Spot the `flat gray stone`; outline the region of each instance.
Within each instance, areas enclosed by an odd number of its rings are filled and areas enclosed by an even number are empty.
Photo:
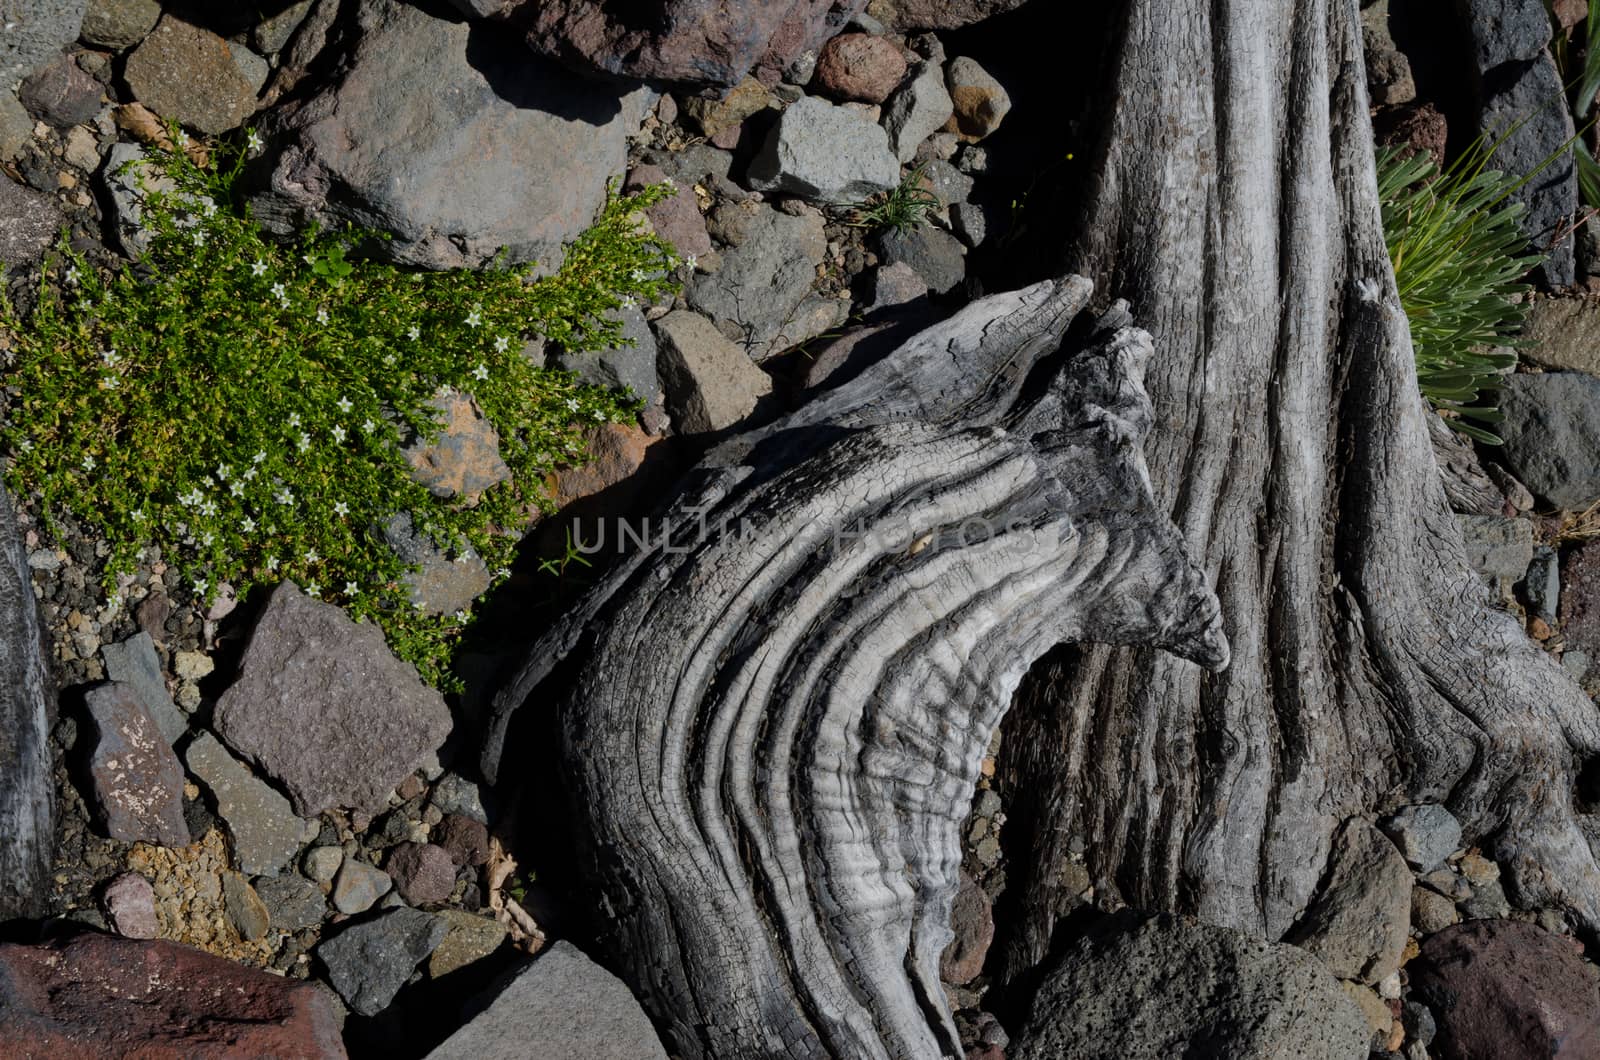
[[[66,129],[92,119],[100,110],[103,98],[103,86],[80,67],[70,56],[62,55],[24,80],[19,90],[18,99],[30,113],[57,129]]]
[[[114,234],[124,253],[135,258],[142,256],[148,248],[150,235],[143,226],[143,205],[148,194],[154,192],[171,193],[176,190],[176,183],[161,173],[154,162],[148,159],[143,149],[135,144],[119,142],[111,145],[101,177],[110,201]],[[199,208],[200,202],[186,193],[181,198]],[[179,226],[194,223],[186,218],[178,218]]]
[[[1457,519],[1461,529],[1468,562],[1475,570],[1489,578],[1508,578],[1514,582],[1522,579],[1534,555],[1532,521],[1493,515],[1457,515]]]
[[[443,743],[453,723],[440,693],[424,684],[413,667],[389,653],[381,631],[375,625],[354,622],[338,607],[311,599],[287,581],[275,589],[257,622],[241,661],[238,677],[216,704],[213,726],[227,743],[286,788],[298,812],[309,817],[331,808],[380,809],[395,786]]]
[[[790,105],[782,114],[749,168],[747,181],[754,190],[786,192],[818,203],[853,203],[893,188],[900,182],[900,166],[884,129],[858,112],[815,97],[805,97]]]
[[[267,911],[272,928],[288,932],[294,932],[319,925],[328,914],[327,902],[320,888],[297,874],[286,873],[279,876],[260,879],[256,882],[255,890]]]
[[[218,815],[229,833],[236,869],[248,875],[275,875],[297,854],[305,831],[305,822],[295,815],[288,801],[273,788],[255,776],[209,733],[200,733],[189,745],[184,758],[189,770],[211,793]]]
[[[400,512],[390,517],[382,529],[384,540],[401,560],[416,567],[403,576],[402,581],[407,588],[409,604],[423,615],[443,615],[467,608],[491,586],[491,576],[482,558],[470,549],[451,555],[438,548],[430,539],[414,530],[410,513]]]
[[[1579,199],[1575,165],[1565,147],[1577,133],[1568,107],[1549,105],[1551,100],[1565,98],[1562,77],[1550,56],[1541,51],[1530,61],[1500,66],[1484,83],[1493,87],[1482,103],[1477,126],[1486,143],[1498,143],[1489,167],[1512,174],[1539,173],[1510,194],[1528,207],[1519,222],[1532,247],[1541,257],[1540,268],[1551,286],[1562,286],[1575,282],[1574,239],[1568,236],[1549,248],[1549,232],[1570,230],[1570,218],[1578,211]],[[1505,0],[1506,6],[1515,3],[1542,21],[1548,34],[1550,25],[1540,4],[1525,4],[1518,0]]]
[[[313,0],[300,0],[262,20],[251,32],[251,42],[256,51],[265,56],[273,56],[287,45],[294,34],[305,20],[311,9]]]
[[[339,73],[311,98],[273,113],[265,131],[283,149],[274,156],[264,191],[252,200],[257,218],[272,231],[287,234],[313,219],[331,227],[347,221],[388,230],[396,238],[377,249],[397,261],[436,269],[482,265],[504,246],[512,262],[536,261],[553,271],[566,243],[588,227],[604,200],[606,180],[625,168],[628,135],[636,133],[654,96],[648,88],[625,89],[582,78],[530,53],[510,34],[474,32],[468,22],[445,20],[399,0],[359,0],[355,48]]]
[[[654,335],[642,311],[636,307],[619,310],[617,314],[622,324],[622,338],[633,343],[591,353],[571,353],[558,349],[546,353],[546,366],[572,371],[581,381],[600,386],[627,390],[650,405],[659,404],[661,388],[656,369],[657,347]]]
[[[101,654],[107,675],[111,680],[127,687],[151,715],[164,739],[171,746],[188,730],[188,720],[172,701],[168,693],[161,666],[152,638],[146,631],[120,642],[101,645]]]
[[[4,26],[4,32],[0,32],[0,91],[12,91],[22,79],[49,61],[59,52],[78,38],[89,0],[7,0],[0,8],[0,21]]]
[[[1440,867],[1448,856],[1461,847],[1462,834],[1459,822],[1445,807],[1435,804],[1408,806],[1380,822],[1380,827],[1392,839],[1407,862],[1420,872],[1429,872]]]
[[[355,1013],[371,1017],[386,1008],[418,965],[439,945],[447,931],[446,923],[433,915],[406,908],[392,908],[367,921],[350,925],[318,946],[315,952],[327,969],[329,982]],[[541,1039],[526,1038],[525,1043]]]
[[[81,38],[85,43],[115,51],[131,48],[145,38],[155,26],[161,15],[160,4],[155,0],[89,0],[82,22]]]
[[[1385,835],[1368,822],[1355,818],[1345,824],[1334,842],[1324,884],[1286,940],[1317,956],[1336,976],[1376,985],[1399,969],[1408,933],[1413,877],[1403,857]]]
[[[95,806],[110,838],[123,842],[145,841],[169,847],[185,847],[191,839],[183,812],[184,769],[141,700],[128,686],[113,683],[94,686],[84,698],[97,738],[89,763]]]
[[[1103,921],[1047,965],[1026,1025],[1005,1053],[1010,1060],[1161,1060],[1185,1056],[1294,1057],[1298,1060],[1350,1060],[1367,1055],[1370,1032],[1365,1018],[1334,977],[1315,959],[1298,948],[1165,914],[1144,919],[1132,914],[1121,914]]]
[[[1517,348],[1518,355],[1544,368],[1600,375],[1600,299],[1583,297],[1551,297],[1532,301],[1523,324],[1522,335],[1525,344]]]
[[[1551,625],[1559,619],[1560,590],[1559,556],[1554,548],[1544,545],[1534,547],[1532,561],[1528,564],[1524,578],[1525,594],[1532,612]]]
[[[919,146],[948,122],[954,113],[953,104],[945,82],[945,75],[940,63],[931,61],[923,64],[913,78],[901,86],[886,102],[881,120],[889,139],[890,149],[900,163],[909,163],[915,158]]]
[[[950,234],[927,224],[919,224],[911,228],[886,230],[878,238],[880,258],[887,264],[904,263],[914,270],[934,294],[945,294],[959,286],[964,281],[966,270],[965,249],[960,241]]]
[[[1506,63],[1531,61],[1543,54],[1552,34],[1551,21],[1542,4],[1519,0],[1457,0],[1456,7],[1461,11],[1473,48],[1473,58],[1479,70],[1486,72]]]
[[[666,1060],[667,1055],[650,1022],[626,986],[566,941],[558,941],[544,950],[533,962],[503,980],[480,1000],[483,1009],[427,1056],[432,1060],[472,1057],[476,1060],[521,1060],[528,1055],[529,1042],[561,1042],[561,1055],[575,1060]]]
[[[16,158],[23,148],[32,138],[33,120],[11,90],[0,87],[0,161],[10,161]]]
[[[1506,419],[1497,429],[1505,442],[1499,453],[1508,467],[1534,494],[1562,508],[1581,510],[1600,497],[1600,379],[1573,371],[1513,375],[1504,380],[1498,404]]]
[[[365,862],[346,856],[335,877],[330,897],[335,907],[341,913],[352,915],[363,912],[373,907],[392,887],[392,880],[388,874]]]
[[[252,941],[263,938],[270,924],[270,912],[261,897],[245,878],[237,873],[229,872],[222,875],[222,888],[225,912],[242,939]]]
[[[249,51],[242,44],[230,43],[216,34],[167,14],[126,60],[125,77],[137,100],[159,115],[208,134],[219,134],[237,127],[253,112],[267,71],[264,61],[236,54]]]
[[[52,197],[17,183],[0,173],[0,264],[11,266],[28,264],[36,260],[56,239],[65,219]]]
[[[771,379],[737,346],[724,337],[709,319],[686,310],[675,311],[657,321],[655,325],[660,346],[659,366],[666,392],[668,409],[679,431],[688,435],[728,429],[749,415],[763,396],[771,392]]]
[[[747,216],[739,215],[739,243],[726,252],[716,273],[696,276],[685,295],[690,306],[741,334],[749,356],[759,360],[777,351],[774,347],[812,292],[818,266],[825,256],[827,243],[823,218],[814,211],[795,217],[763,206]]]

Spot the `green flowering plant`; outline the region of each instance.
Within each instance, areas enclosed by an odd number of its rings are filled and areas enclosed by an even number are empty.
[[[525,349],[538,336],[580,353],[624,342],[614,311],[673,292],[680,261],[669,244],[641,229],[637,213],[673,192],[661,185],[624,198],[612,187],[597,221],[569,247],[559,270],[543,278],[500,261],[480,271],[421,272],[351,256],[383,235],[354,229],[307,231],[288,243],[271,242],[254,222],[235,185],[257,136],[235,147],[217,146],[203,167],[178,150],[152,153],[142,209],[148,248],[134,265],[100,271],[63,241],[42,273],[37,303],[25,317],[0,292],[0,333],[10,333],[3,373],[10,414],[1,431],[12,489],[33,495],[46,518],[66,511],[105,538],[107,593],[155,547],[202,607],[227,583],[237,594],[286,579],[383,627],[393,648],[436,684],[449,686],[448,651],[467,615],[421,615],[402,581],[409,569],[386,543],[381,527],[398,513],[452,559],[484,561],[497,579],[506,576],[517,538],[535,512],[551,509],[547,476],[584,458],[585,434],[598,424],[632,422],[640,404],[633,396],[583,384],[568,372],[543,368]],[[511,478],[473,498],[436,496],[415,480],[403,449],[441,434],[435,396],[451,390],[468,396],[494,428]]]

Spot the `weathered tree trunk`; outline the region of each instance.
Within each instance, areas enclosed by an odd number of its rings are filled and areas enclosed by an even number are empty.
[[[1076,834],[1094,871],[1136,905],[1188,909],[1217,922],[1279,936],[1312,893],[1339,820],[1396,799],[1445,801],[1504,863],[1524,900],[1559,904],[1600,926],[1600,875],[1572,795],[1574,769],[1600,746],[1595,707],[1489,600],[1466,564],[1430,448],[1406,333],[1380,233],[1355,0],[1133,0],[1114,46],[1110,123],[1082,236],[1069,257],[1077,276],[978,302],[782,423],[723,445],[692,476],[651,534],[671,542],[624,560],[531,655],[496,705],[483,768],[501,776],[510,714],[537,694],[556,703],[588,871],[608,917],[610,953],[684,1056],[928,1057],[959,1052],[936,971],[959,861],[958,834],[985,747],[1028,667],[1064,642],[1016,698],[1010,768],[1025,840],[1011,870],[1026,913],[1004,956],[1012,976],[1041,957],[1063,901],[1056,871]],[[1095,326],[1071,323],[1093,298],[1109,309]]]

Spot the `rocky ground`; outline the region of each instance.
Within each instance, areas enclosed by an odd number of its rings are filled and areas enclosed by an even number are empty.
[[[100,585],[105,545],[67,521],[50,535],[32,497],[19,497],[19,523],[62,697],[52,736],[61,818],[48,920],[10,925],[0,952],[0,1039],[47,1051],[68,1028],[153,1043],[151,1055],[190,1055],[201,1040],[260,1055],[465,1055],[514,1034],[582,1055],[665,1055],[628,989],[583,954],[589,915],[562,859],[563,809],[535,749],[522,786],[493,791],[477,783],[473,723],[512,642],[582,584],[537,572],[573,522],[639,511],[717,433],[773,413],[1024,270],[1052,271],[1036,240],[1050,230],[1066,152],[1037,131],[1069,110],[1010,43],[1053,26],[1041,2],[873,3],[836,25],[817,13],[782,48],[756,54],[677,37],[642,52],[552,33],[533,44],[620,74],[673,78],[692,67],[706,84],[670,91],[574,77],[500,23],[466,20],[448,6],[387,0],[303,0],[248,17],[146,0],[23,1],[23,35],[0,40],[0,152],[0,253],[14,298],[26,304],[41,256],[60,230],[98,261],[138,251],[137,191],[117,169],[179,121],[195,138],[259,128],[252,208],[270,229],[355,218],[394,231],[393,258],[425,269],[481,265],[504,245],[522,260],[547,259],[587,224],[614,174],[632,188],[671,179],[679,194],[649,211],[650,226],[693,260],[693,275],[677,299],[621,311],[632,345],[580,358],[549,348],[548,361],[646,399],[638,425],[597,430],[591,463],[551,483],[563,513],[531,528],[523,567],[491,607],[523,624],[463,655],[464,693],[444,698],[388,653],[377,633],[289,585],[202,608],[154,554],[109,597]],[[1083,1041],[1119,1042],[1117,1055],[1149,1055],[1199,1022],[1232,1036],[1223,1056],[1305,1047],[1314,1056],[1535,1056],[1544,1030],[1574,1027],[1575,1056],[1600,1055],[1600,975],[1559,910],[1522,908],[1447,810],[1427,804],[1344,825],[1321,894],[1282,943],[1123,909],[1113,884],[1067,864],[1084,912],[1031,1006],[990,996],[983,967],[1004,915],[1008,851],[995,744],[974,799],[944,975],[969,1057],[1091,1055]],[[1497,598],[1579,679],[1600,685],[1600,314],[1585,277],[1600,270],[1586,226],[1553,253],[1529,326],[1524,370],[1507,381],[1505,447],[1477,450],[1443,430],[1438,445],[1473,563]],[[1442,153],[1452,101],[1409,38],[1417,29],[1381,2],[1366,9],[1379,133]],[[1479,51],[1483,71],[1511,61],[1553,76],[1547,41],[1512,27]],[[221,1011],[163,986],[199,974],[237,987]],[[440,593],[473,597],[478,574],[447,565],[426,571]],[[872,218],[897,192],[922,202],[899,229]],[[1541,189],[1533,207],[1560,212],[1564,190]],[[1529,125],[1529,152],[1566,132]],[[629,53],[659,68],[616,69]],[[96,1004],[132,992],[148,1004]]]

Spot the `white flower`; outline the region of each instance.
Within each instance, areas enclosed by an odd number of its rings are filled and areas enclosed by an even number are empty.
[[[395,364],[396,357],[391,351],[390,353],[386,353],[382,359],[382,363],[386,366],[391,367]]]
[[[267,556],[264,562],[266,569],[270,571],[276,571],[279,565],[279,561],[277,557],[273,556]]]
[[[577,411],[579,408],[579,402],[573,398],[566,399],[566,406],[569,411]]]
[[[17,444],[17,448],[24,453],[30,453],[34,447],[31,439],[23,438]]]
[[[202,214],[206,217],[211,217],[215,215],[217,211],[217,207],[215,201],[209,198],[205,198],[202,204]]]
[[[286,488],[282,488],[275,494],[275,498],[280,504],[289,505],[294,502],[294,498],[290,490]]]
[[[185,130],[179,129],[176,134],[175,140],[180,147],[186,147],[189,142],[189,138]]]
[[[465,323],[470,327],[477,328],[481,323],[481,305],[475,304],[472,309],[465,318]]]
[[[593,416],[596,421],[605,421],[606,417],[604,412],[596,408],[593,412]]]
[[[620,307],[625,310],[632,310],[637,308],[637,301],[631,296],[624,296],[620,301]]]
[[[302,424],[298,413],[291,413],[287,420],[287,424],[291,427],[298,427]]]
[[[309,265],[314,265],[317,259],[314,254],[309,252],[302,256],[304,262]]]
[[[101,358],[104,364],[108,367],[114,367],[120,362],[120,355],[116,349],[113,347],[101,352]]]
[[[346,581],[344,588],[344,595],[349,596],[353,596],[357,594],[358,590],[357,582],[352,581]]]
[[[252,129],[247,136],[246,144],[248,151],[253,153],[261,151],[264,146],[263,140],[257,132]]]
[[[114,390],[118,388],[119,380],[117,376],[113,375],[108,375],[102,377],[99,381],[99,388],[106,390]]]
[[[141,522],[144,520],[145,516],[142,509],[135,509],[130,514],[132,519],[137,522]]]
[[[267,264],[262,260],[258,259],[251,265],[250,270],[252,275],[258,277],[264,275],[267,270]]]
[[[317,324],[326,325],[329,320],[328,314],[325,308],[318,308],[316,315]]]
[[[635,283],[643,283],[647,278],[646,272],[640,268],[634,268],[630,274],[630,279]]]
[[[214,517],[217,512],[217,506],[214,501],[207,499],[200,504],[199,509],[200,513],[207,517]]]
[[[676,189],[676,183],[669,175],[668,177],[664,177],[662,183],[670,189]]]
[[[500,567],[495,570],[493,576],[498,580],[510,577],[511,572],[510,568],[505,567]]]
[[[480,364],[473,370],[472,375],[477,379],[481,381],[486,380],[489,376],[489,371],[485,365]]]
[[[375,429],[376,425],[370,418],[366,418],[361,425],[361,428],[364,433],[369,433]]]
[[[243,483],[236,481],[230,485],[230,494],[235,497],[239,497],[243,495],[244,491]]]
[[[207,591],[209,584],[207,580],[198,578],[193,580],[193,590],[196,596],[203,596]]]
[[[346,429],[339,425],[335,425],[330,431],[336,442],[342,443],[346,438],[347,434]]]
[[[683,256],[682,263],[693,271],[697,266],[697,257],[692,254]]]
[[[240,526],[242,531],[247,534],[253,532],[256,528],[256,524],[253,518],[246,516],[241,521]]]
[[[415,341],[420,338],[420,327],[413,325],[408,328],[406,334],[408,339]]]
[[[348,506],[344,501],[338,501],[333,506],[333,510],[335,514],[341,517],[347,516],[349,511]]]
[[[197,231],[193,233],[193,242],[196,247],[203,247],[206,243],[206,234],[202,231]]]
[[[296,444],[299,451],[303,453],[309,450],[311,443],[311,438],[308,433],[302,432],[299,437]]]
[[[246,468],[241,477],[242,477],[244,481],[252,481],[257,475],[258,472],[254,466]]]
[[[267,454],[263,451],[258,451],[252,458],[252,463],[259,465],[265,461]]]
[[[216,470],[215,474],[219,481],[227,482],[232,474],[232,470],[230,466],[226,464],[219,464]]]
[[[283,283],[279,282],[273,284],[270,289],[272,295],[281,300],[286,299],[286,289]]]
[[[85,454],[80,463],[84,471],[92,471],[96,466],[96,462],[94,458],[91,454]]]
[[[201,503],[203,499],[203,494],[196,488],[192,488],[187,493],[179,495],[178,501],[186,507],[193,507]]]
[[[64,279],[68,285],[76,285],[79,281],[81,274],[79,269],[75,265],[70,267],[65,274]]]
[[[468,617],[463,609],[455,611],[453,616],[460,625],[466,625],[468,622]]]
[[[315,564],[320,558],[315,549],[308,549],[303,556],[303,562],[308,566]]]
[[[342,396],[336,404],[336,405],[342,413],[346,413],[350,412],[353,406],[351,401],[346,397]]]
[[[310,582],[305,586],[304,591],[306,595],[315,598],[320,597],[321,588],[316,582]]]
[[[494,348],[497,353],[505,353],[509,345],[509,339],[504,336],[500,336],[495,339]]]
[[[214,542],[214,535],[208,531],[201,534],[198,539],[198,542],[201,547],[208,547]]]

